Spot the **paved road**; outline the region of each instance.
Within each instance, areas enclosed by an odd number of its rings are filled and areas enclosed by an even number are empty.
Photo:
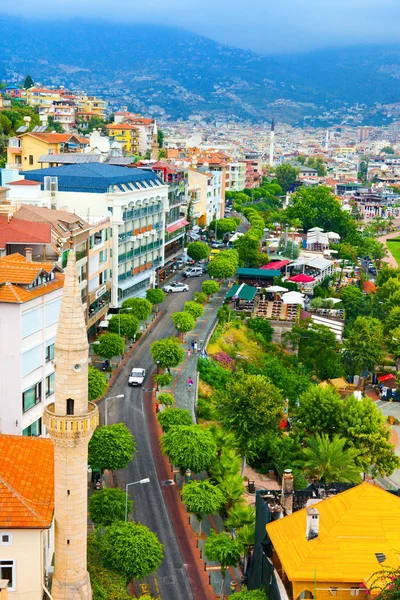
[[[135,593],[147,591],[157,598],[164,600],[197,600],[192,592],[187,569],[183,562],[164,499],[165,489],[159,481],[151,449],[151,445],[145,410],[145,402],[151,402],[150,395],[140,389],[127,387],[128,374],[133,366],[142,367],[150,374],[154,367],[148,346],[155,340],[176,334],[169,315],[182,309],[185,301],[189,300],[194,292],[200,290],[202,281],[208,276],[189,279],[190,293],[177,293],[168,295],[162,307],[166,312],[139,344],[132,357],[110,389],[108,395],[125,394],[125,398],[108,401],[108,423],[125,422],[134,436],[139,449],[129,467],[116,473],[116,484],[123,489],[126,484],[147,477],[151,480],[149,484],[131,486],[130,491],[131,497],[134,501],[134,519],[144,524],[157,534],[165,549],[165,559],[155,576],[151,576],[144,582],[135,582]],[[99,403],[101,418],[104,424],[104,403]],[[151,386],[148,376],[144,389]],[[181,276],[174,278],[178,281]]]

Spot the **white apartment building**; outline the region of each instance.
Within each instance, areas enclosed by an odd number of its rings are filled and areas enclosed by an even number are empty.
[[[76,109],[75,104],[72,100],[66,99],[59,99],[61,100],[56,100],[50,103],[39,106],[39,117],[42,125],[47,127],[48,123],[48,118],[51,116],[54,120],[54,122],[59,123],[63,128],[66,133],[71,132],[75,126],[76,116]]]
[[[227,165],[227,170],[229,174],[229,177],[226,188],[226,191],[241,191],[245,188],[246,174],[246,163],[238,161],[237,162],[229,161]]]
[[[169,211],[168,200],[168,187],[151,171],[117,166],[101,163],[86,163],[29,171],[29,180],[40,181],[43,185],[50,177],[54,190],[53,199],[58,210],[66,210],[89,216],[110,217],[112,235],[111,240],[112,255],[110,272],[111,278],[111,305],[117,307],[128,297],[143,296],[148,288],[155,284],[157,269],[164,264],[164,242],[165,214]]]
[[[225,177],[224,171],[209,171],[204,168],[197,169],[191,168],[188,171],[188,180],[189,194],[193,193],[194,202],[193,209],[193,215],[197,220],[197,224],[204,227],[209,225],[212,220],[221,218],[223,214],[224,200],[223,195],[223,177]]]
[[[0,257],[0,433],[29,436],[37,436],[43,434],[42,417],[45,406],[54,401],[54,347],[63,283],[61,269],[53,263],[45,262],[34,262],[18,254]]]

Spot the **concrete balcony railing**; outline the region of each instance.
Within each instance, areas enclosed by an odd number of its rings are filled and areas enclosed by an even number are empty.
[[[101,308],[93,313],[89,315],[87,327],[89,328],[93,325],[104,316],[107,314],[109,308],[109,304],[107,302],[106,305]]]
[[[52,433],[83,434],[92,431],[96,428],[99,423],[99,413],[98,408],[93,402],[88,402],[88,412],[80,415],[65,415],[63,416],[55,414],[55,404],[52,403],[47,406],[44,411],[44,418],[47,430],[50,434]]]

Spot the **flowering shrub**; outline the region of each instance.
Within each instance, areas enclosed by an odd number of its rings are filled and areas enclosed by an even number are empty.
[[[226,353],[222,351],[221,351],[212,357],[219,363],[219,364],[225,368],[229,369],[234,372],[236,370],[235,360]]]

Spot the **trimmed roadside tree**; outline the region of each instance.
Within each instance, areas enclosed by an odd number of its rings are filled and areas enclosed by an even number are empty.
[[[136,449],[136,443],[133,436],[125,424],[121,423],[107,426],[98,427],[94,432],[89,444],[89,452],[88,461],[91,466],[103,470],[107,469],[114,470],[125,468],[132,459]]]
[[[105,358],[110,360],[112,357],[119,356],[124,353],[125,346],[125,342],[123,338],[117,334],[112,333],[108,333],[101,336],[98,341],[97,350],[98,355]]]
[[[93,366],[89,365],[88,374],[88,397],[89,401],[92,401],[103,396],[107,388],[107,379],[104,373],[100,371]]]
[[[267,597],[266,593],[263,589],[251,590],[242,589],[240,592],[235,593],[236,598],[234,599],[237,600],[268,600]]]
[[[195,325],[195,320],[192,315],[187,312],[179,312],[172,314],[171,318],[175,328],[178,332],[183,334],[190,331],[194,329]]]
[[[134,337],[138,330],[139,325],[139,321],[136,317],[129,314],[119,314],[112,316],[108,323],[108,329],[111,333],[120,334],[127,337],[132,338]]]
[[[208,514],[213,514],[220,510],[224,501],[224,496],[218,487],[214,486],[208,481],[204,480],[205,481],[192,481],[185,485],[181,493],[182,495],[182,499],[189,513],[194,513],[199,523],[199,534],[201,537],[201,523],[204,516]]]
[[[202,242],[198,241],[197,242],[193,242],[188,245],[187,249],[187,253],[189,257],[193,260],[198,261],[204,260],[208,258],[210,253],[210,249],[208,245]]]
[[[133,310],[126,311],[131,315],[136,317],[139,321],[143,321],[147,319],[150,315],[153,307],[151,302],[145,298],[131,298],[126,300],[122,304],[122,313],[128,308]]]
[[[124,576],[127,583],[134,579],[143,579],[158,569],[162,562],[164,557],[163,547],[155,534],[143,525],[130,522],[117,522],[106,528],[101,542],[100,551],[101,557],[107,567],[114,570]]]
[[[157,414],[157,419],[159,422],[164,433],[167,433],[171,427],[178,426],[189,426],[193,424],[192,418],[188,410],[184,410],[179,408],[174,408],[170,407]],[[160,394],[158,398],[159,400],[163,394]]]
[[[219,292],[220,291],[220,287],[219,283],[213,280],[207,280],[202,283],[202,291],[206,294],[208,298],[214,294]]]
[[[202,305],[194,301],[186,301],[184,305],[184,312],[186,312],[190,314],[194,319],[197,319],[201,317],[204,313],[204,309]]]
[[[222,600],[224,597],[224,585],[227,568],[237,566],[239,562],[241,554],[241,545],[237,539],[233,539],[228,533],[224,532],[217,534],[213,531],[204,544],[204,554],[208,560],[218,562],[220,565],[222,579],[219,598]]]
[[[150,350],[154,362],[162,369],[169,369],[177,366],[182,362],[185,353],[183,348],[180,345],[179,340],[175,337],[171,337],[158,340],[150,345]]]
[[[194,473],[198,473],[209,468],[216,456],[217,448],[213,436],[208,430],[204,429],[197,425],[189,425],[185,426],[171,427],[165,435],[161,439],[162,450],[164,454],[167,454],[171,463],[182,471],[189,469]]]
[[[146,298],[152,305],[157,307],[157,313],[159,309],[159,304],[161,304],[165,299],[166,295],[164,291],[160,288],[153,288],[146,291]]]
[[[208,298],[207,294],[206,294],[203,292],[195,292],[193,297],[193,301],[198,303],[199,304],[203,305],[207,302]]]
[[[100,491],[93,493],[89,501],[89,516],[91,520],[97,526],[108,526],[117,521],[124,521],[125,517],[125,512],[126,494],[121,488],[105,488]],[[133,510],[133,502],[128,498],[128,515]]]
[[[232,277],[236,271],[236,266],[230,261],[226,259],[222,259],[218,260],[215,257],[210,263],[208,269],[208,274],[212,277],[219,279],[226,279]]]

